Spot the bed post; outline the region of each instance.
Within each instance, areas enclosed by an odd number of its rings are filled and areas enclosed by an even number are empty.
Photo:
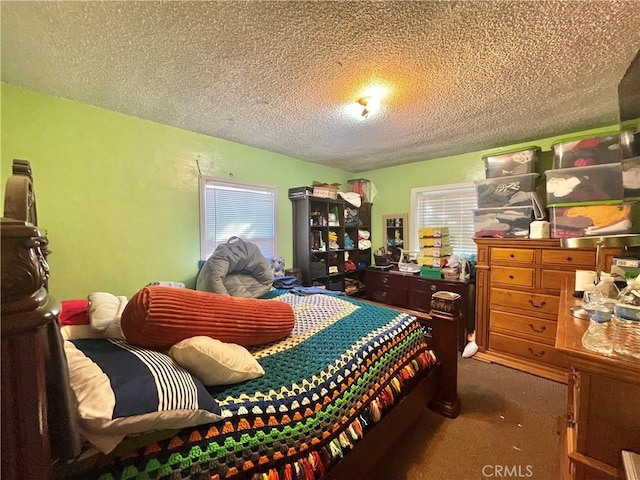
[[[428,319],[418,318],[421,322],[429,327],[432,339],[431,344],[439,364],[436,374],[438,375],[437,388],[435,394],[428,404],[430,409],[444,416],[451,418],[457,417],[461,408],[457,390],[458,349],[457,344],[458,334],[465,324],[465,320],[460,307],[461,296],[457,293],[443,291],[432,294],[431,305],[432,309],[429,313]]]
[[[2,418],[1,463],[3,479],[51,479],[51,454],[47,413],[47,382],[45,365],[48,346],[46,326],[54,321],[59,311],[59,304],[49,296],[45,287],[49,274],[46,258],[47,237],[31,222],[35,220],[35,201],[28,162],[14,161],[14,176],[9,179],[5,193],[5,214],[15,218],[1,217],[1,311],[2,321],[0,325],[1,343],[1,412]]]

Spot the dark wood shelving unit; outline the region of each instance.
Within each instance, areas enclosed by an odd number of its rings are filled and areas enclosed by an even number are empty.
[[[317,286],[336,291],[346,291],[349,295],[358,296],[364,295],[366,282],[366,268],[371,265],[371,248],[358,249],[358,230],[368,230],[370,241],[371,203],[363,203],[358,209],[341,199],[331,199],[309,196],[302,196],[291,198],[292,203],[294,236],[293,243],[294,256],[293,260],[294,268],[301,269],[303,286]],[[352,244],[345,245],[346,234],[351,240]],[[349,259],[356,268],[350,267]],[[355,290],[351,285],[357,285]]]

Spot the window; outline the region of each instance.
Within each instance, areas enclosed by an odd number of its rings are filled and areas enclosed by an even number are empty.
[[[418,228],[430,226],[445,226],[449,228],[451,244],[456,254],[473,254],[477,252],[476,246],[472,239],[474,235],[473,211],[477,206],[476,188],[473,183],[457,184],[431,187],[413,188],[411,194],[411,229],[412,249],[418,250]]]
[[[277,252],[276,233],[276,188],[266,186],[245,184],[225,181],[208,177],[201,177],[200,182],[201,222],[201,259],[206,260],[213,252],[218,244],[226,243],[229,238],[236,236],[256,244],[264,256],[276,256]]]

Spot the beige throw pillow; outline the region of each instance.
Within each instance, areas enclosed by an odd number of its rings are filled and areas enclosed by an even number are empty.
[[[197,336],[183,340],[176,344],[170,349],[169,354],[174,361],[200,380],[205,386],[225,385],[232,384],[260,377],[266,372],[246,348],[232,343],[225,343],[207,336]]]

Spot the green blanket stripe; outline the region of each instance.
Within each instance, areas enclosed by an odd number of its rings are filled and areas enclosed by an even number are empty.
[[[338,321],[330,325],[313,335],[312,341],[307,340],[284,351],[260,358],[259,362],[266,372],[265,376],[245,382],[239,385],[232,385],[224,387],[211,387],[207,390],[216,398],[237,397],[246,392],[267,392],[271,390],[279,390],[282,384],[291,384],[298,383],[317,373],[318,365],[318,352],[317,345],[322,345],[324,354],[322,359],[326,361],[324,367],[330,365],[355,343],[375,330],[382,328],[389,324],[393,319],[403,315],[402,313],[383,307],[367,304],[367,309],[357,309]],[[294,363],[297,358],[314,358],[314,362],[303,363],[286,378],[282,376],[280,365]],[[400,331],[401,326],[410,322],[410,316],[406,315],[404,319],[392,328]],[[364,304],[353,300],[347,302],[360,306]],[[277,376],[269,374],[274,371],[281,373]]]
[[[384,354],[346,390],[333,402],[318,412],[305,419],[295,423],[295,426],[286,425],[280,429],[273,426],[268,433],[264,430],[257,431],[253,435],[244,432],[238,441],[231,436],[226,438],[223,445],[214,441],[208,444],[207,449],[203,451],[200,446],[195,446],[190,449],[188,456],[184,457],[181,453],[175,452],[163,463],[156,458],[150,460],[142,473],[133,464],[125,468],[121,480],[127,480],[135,478],[146,479],[151,472],[157,474],[159,469],[163,475],[170,475],[178,464],[181,471],[194,465],[207,462],[212,458],[224,459],[227,453],[231,451],[240,452],[245,448],[265,443],[270,444],[277,440],[284,441],[289,437],[295,434],[306,440],[305,433],[312,431],[321,423],[334,417],[333,413],[341,411],[341,406],[352,403],[353,399],[362,398],[362,388],[368,389],[368,380],[380,377],[379,372],[388,370],[392,363],[415,345],[422,343],[423,337],[421,329],[417,328],[402,341],[390,349]],[[110,473],[100,477],[100,480],[116,480]],[[413,358],[407,363],[412,363]]]

